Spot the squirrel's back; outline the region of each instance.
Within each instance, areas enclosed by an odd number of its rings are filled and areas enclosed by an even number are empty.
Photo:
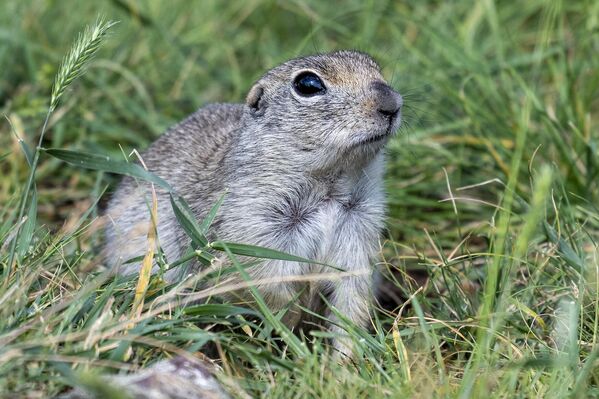
[[[181,122],[171,128],[150,146],[141,156],[143,163],[148,170],[165,180],[194,208],[194,204],[209,204],[215,202],[224,190],[223,181],[223,160],[230,148],[240,124],[243,108],[242,104],[210,104],[198,110]],[[110,266],[115,266],[130,259],[143,255],[147,247],[147,235],[150,224],[150,215],[151,193],[149,184],[126,176],[108,203],[105,253],[105,257]],[[159,187],[155,187],[158,198],[158,234],[161,246],[170,261],[176,260],[181,254],[186,237],[179,237],[175,228],[177,223],[170,205],[167,192]],[[125,273],[138,269],[138,262],[120,269]],[[192,209],[199,215],[206,213],[207,209]]]

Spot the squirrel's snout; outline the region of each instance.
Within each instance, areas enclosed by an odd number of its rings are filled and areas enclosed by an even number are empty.
[[[402,96],[385,83],[379,81],[375,81],[370,85],[377,94],[377,111],[385,117],[392,118],[396,116],[401,109],[403,102]]]

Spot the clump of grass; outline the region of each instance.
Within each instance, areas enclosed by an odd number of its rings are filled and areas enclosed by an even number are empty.
[[[597,106],[599,59],[587,56],[596,48],[597,7],[589,2],[469,3],[349,1],[345,12],[324,1],[200,3],[191,9],[185,1],[174,0],[167,5],[114,2],[102,11],[121,21],[117,39],[104,43],[110,59],[99,58],[81,79],[82,89],[64,94],[52,89],[52,77],[63,52],[55,47],[81,28],[78,21],[95,18],[96,7],[81,8],[57,25],[56,15],[69,15],[67,3],[4,2],[0,20],[14,34],[0,45],[0,66],[8,78],[0,82],[0,104],[22,142],[0,133],[0,171],[0,262],[5,280],[0,289],[0,394],[50,396],[94,373],[122,373],[174,354],[199,356],[210,342],[215,371],[235,397],[566,397],[587,397],[599,394],[596,341],[599,336],[599,210]],[[387,167],[389,207],[388,231],[379,268],[387,274],[385,304],[374,314],[372,332],[346,325],[362,355],[354,364],[339,364],[330,359],[324,331],[292,335],[266,307],[256,310],[216,301],[181,308],[180,301],[205,274],[179,285],[168,285],[155,275],[147,284],[142,310],[132,317],[137,279],[116,279],[98,272],[96,245],[100,239],[97,204],[116,172],[163,184],[132,164],[120,161],[119,146],[141,148],[167,127],[205,102],[240,100],[254,77],[281,60],[302,53],[360,46],[383,64],[383,72],[406,96],[408,127],[389,146]],[[211,251],[280,257],[284,255],[230,243],[208,242],[205,223],[189,219],[184,204],[173,197],[181,218],[197,247],[170,265],[178,268],[194,257],[209,265]],[[55,107],[37,147],[50,147],[31,168],[34,151],[20,152],[35,140],[27,136],[45,116],[48,90]],[[66,165],[55,158],[93,169],[95,173]],[[195,291],[194,296],[211,296],[211,291]],[[18,241],[13,262],[10,249]]]

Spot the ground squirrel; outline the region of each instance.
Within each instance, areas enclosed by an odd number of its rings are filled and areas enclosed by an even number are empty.
[[[385,199],[383,188],[384,146],[399,126],[402,97],[386,83],[376,62],[368,54],[352,51],[340,51],[292,59],[270,70],[253,85],[244,104],[214,104],[203,107],[160,137],[142,156],[148,169],[164,179],[187,201],[198,220],[202,220],[215,202],[227,191],[210,233],[222,240],[263,246],[317,261],[318,265],[275,260],[265,261],[247,271],[253,279],[291,276],[334,271],[320,262],[358,273],[354,276],[308,283],[289,282],[258,286],[259,290],[274,312],[288,306],[292,302],[328,315],[332,321],[329,329],[342,334],[330,309],[322,307],[323,297],[345,317],[360,325],[367,326],[372,295],[372,266],[379,248],[379,236],[384,223]],[[142,255],[145,251],[148,219],[147,186],[125,177],[109,204],[106,251],[112,264]],[[166,192],[158,190],[158,236],[160,245],[170,263],[179,258],[188,248],[190,241],[176,220]],[[285,321],[292,328],[300,322],[299,312],[291,311]],[[333,345],[344,353],[349,350],[342,339],[336,339]],[[175,268],[167,274],[170,279],[180,279]],[[128,265],[124,271],[131,271],[138,267]]]

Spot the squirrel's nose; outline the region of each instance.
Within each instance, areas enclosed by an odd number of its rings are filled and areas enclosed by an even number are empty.
[[[391,118],[397,115],[402,107],[403,101],[402,96],[386,84],[380,81],[376,81],[371,84],[372,89],[376,92],[377,111],[384,116]]]

